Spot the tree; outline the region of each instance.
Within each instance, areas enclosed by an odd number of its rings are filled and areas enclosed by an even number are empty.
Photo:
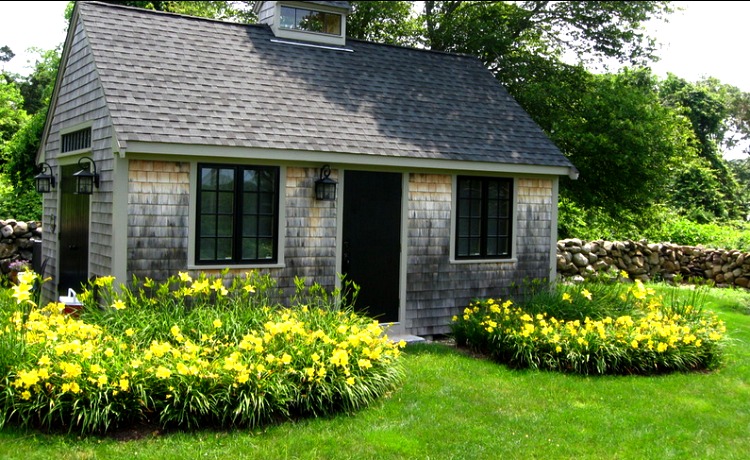
[[[4,46],[0,47],[0,62],[7,62],[11,60],[15,55],[11,49],[7,46]]]
[[[60,51],[59,47],[55,49],[44,51],[37,49],[34,50],[39,53],[39,57],[35,63],[33,72],[26,78],[19,79],[17,83],[24,100],[23,107],[30,114],[34,114],[46,108],[54,86],[60,59]]]
[[[561,193],[584,207],[606,207],[613,217],[626,213],[647,213],[648,207],[665,202],[670,191],[672,174],[685,159],[696,158],[696,144],[687,119],[674,110],[662,105],[657,92],[657,80],[648,69],[633,70],[625,69],[617,74],[605,75],[589,75],[585,84],[577,87],[580,92],[574,104],[550,116],[550,136],[581,172],[577,181],[563,180]]]
[[[351,3],[352,9],[347,19],[347,37],[381,43],[410,46],[417,45],[420,39],[421,29],[419,22],[413,14],[413,2],[407,1],[355,1]]]
[[[741,204],[740,212],[745,216],[750,216],[750,158],[746,158],[742,159],[737,159],[728,161],[729,166],[732,171],[734,176],[738,183],[740,192],[737,199]]]
[[[654,58],[655,41],[644,33],[643,23],[647,20],[661,19],[673,11],[668,1],[599,2],[595,1],[565,2],[532,1],[516,2],[490,1],[426,1],[423,15],[427,45],[432,49],[457,52],[477,56],[513,94],[514,86],[530,80],[530,67],[525,63],[543,60],[560,60],[565,53],[592,59],[610,58],[633,64],[642,64]]]
[[[706,161],[701,164],[693,164],[694,170],[687,173],[689,178],[676,178],[687,188],[679,189],[681,196],[679,205],[684,209],[711,213],[716,217],[736,217],[742,210],[738,201],[739,187],[727,163],[722,156],[722,147],[728,145],[727,137],[732,126],[743,126],[739,121],[731,122],[734,104],[742,97],[740,91],[728,85],[724,85],[714,78],[706,78],[693,84],[672,74],[668,74],[667,78],[661,83],[659,91],[663,104],[680,112],[690,120],[691,128],[698,142],[698,154]],[[698,208],[684,207],[686,203],[701,204]]]
[[[23,98],[19,89],[15,81],[9,75],[3,74],[0,77],[0,161],[5,161],[4,145],[23,124],[27,121],[28,117],[26,112],[23,108]]]
[[[254,23],[256,18],[252,10],[253,1],[115,1],[104,1],[108,3],[174,13],[240,23]]]

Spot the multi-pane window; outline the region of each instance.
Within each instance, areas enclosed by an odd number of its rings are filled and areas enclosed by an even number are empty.
[[[245,166],[237,165],[213,165],[201,164],[198,168],[198,179],[197,240],[196,263],[205,264],[273,263],[277,261],[277,237],[278,215],[279,169],[275,167]]]
[[[91,127],[64,134],[61,137],[61,153],[87,149],[91,149]]]
[[[455,255],[456,259],[486,259],[507,258],[511,257],[512,203],[512,180],[505,178],[458,176],[457,181],[457,197]]]
[[[288,29],[292,29],[316,32],[334,35],[341,35],[341,25],[342,17],[340,14],[324,12],[285,6],[281,6],[281,16],[280,27]]]

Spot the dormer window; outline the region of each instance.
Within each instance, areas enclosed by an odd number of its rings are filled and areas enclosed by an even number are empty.
[[[300,30],[327,34],[339,36],[341,33],[342,15],[339,14],[285,6],[281,6],[281,14],[280,27],[287,29]]]
[[[269,25],[277,39],[289,39],[310,44],[330,45],[341,47],[346,45],[346,17],[350,10],[350,2],[338,1],[274,1],[256,2],[254,10],[258,16],[259,23]]]

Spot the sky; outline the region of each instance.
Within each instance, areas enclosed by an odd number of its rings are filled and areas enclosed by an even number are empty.
[[[691,82],[708,76],[717,78],[723,83],[737,87],[744,92],[750,92],[750,72],[747,68],[746,56],[750,40],[747,30],[750,25],[750,1],[675,1],[674,6],[685,9],[669,15],[668,23],[648,23],[648,31],[662,44],[659,53],[661,60],[651,65],[653,72],[662,78],[669,72]],[[17,56],[8,63],[0,63],[0,68],[10,72],[29,75],[38,54],[25,54],[27,48],[36,47],[45,50],[53,49],[64,41],[67,24],[64,19],[64,11],[68,1],[2,1],[0,5],[0,46],[9,46]],[[727,158],[738,158],[740,154],[730,153]]]

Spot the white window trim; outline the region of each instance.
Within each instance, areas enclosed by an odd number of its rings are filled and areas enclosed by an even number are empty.
[[[85,122],[72,125],[60,130],[58,134],[58,158],[64,158],[74,156],[80,156],[84,154],[89,154],[93,152],[94,136],[93,121],[90,120]],[[87,148],[69,151],[67,152],[62,152],[63,136],[74,132],[83,130],[86,129],[91,129],[91,145]]]
[[[278,198],[277,261],[273,263],[229,264],[196,264],[197,204],[198,192],[197,188],[198,176],[198,162],[193,160],[190,164],[190,193],[188,223],[189,227],[188,234],[188,258],[187,269],[192,270],[212,270],[228,268],[232,270],[255,269],[282,268],[286,267],[284,258],[285,250],[286,220],[286,167],[278,165],[258,164],[260,166],[271,166],[279,168]],[[258,163],[250,162],[242,163],[223,161],[211,161],[216,164],[237,165],[255,165]]]
[[[306,5],[302,3],[296,4],[292,2],[286,3],[276,2],[274,13],[275,20],[273,21],[272,28],[274,35],[278,38],[294,39],[331,45],[345,46],[346,41],[346,15],[339,11],[326,8],[323,5],[311,4]],[[303,30],[299,29],[292,29],[281,27],[281,7],[283,6],[340,15],[341,17],[341,33],[337,35]]]

